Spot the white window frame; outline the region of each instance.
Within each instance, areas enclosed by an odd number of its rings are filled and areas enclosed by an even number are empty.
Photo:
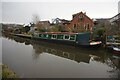
[[[52,34],[52,39],[57,39],[57,34]],[[56,38],[53,38],[53,35],[56,35]]]
[[[75,39],[70,41],[76,41],[76,37],[76,35],[73,36],[75,36],[74,38]],[[71,38],[71,35],[70,36]]]
[[[50,35],[46,34],[46,38],[48,38],[48,36]]]
[[[64,35],[63,39],[66,40],[70,40],[70,35]],[[67,39],[65,39],[65,36],[69,36],[69,38]]]

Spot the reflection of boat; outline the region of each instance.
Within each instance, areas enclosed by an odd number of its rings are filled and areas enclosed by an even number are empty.
[[[42,44],[32,41],[31,43],[33,47],[34,48],[36,53],[34,54],[38,53],[36,54],[42,54],[42,52],[44,52],[54,55],[68,59],[73,60],[79,63],[80,62],[90,63],[89,62],[89,61],[91,57],[90,58],[89,54],[85,54],[81,52],[83,51],[79,52],[81,51],[75,51],[71,49],[71,47],[74,48],[71,46],[65,46],[59,47],[61,46],[57,47],[57,45],[53,45],[48,43],[50,45],[46,45],[46,43],[40,43]],[[70,49],[72,50],[69,50]]]
[[[102,50],[99,48],[96,49],[92,48],[85,48],[72,46],[59,44],[58,46],[58,44],[54,44],[40,41],[33,40],[32,39],[31,44],[37,53],[40,54],[43,52],[47,52],[47,53],[62,57],[72,60],[73,60],[79,63],[80,62],[90,63],[89,62],[91,58],[91,55],[97,56],[99,57],[94,57],[94,59],[95,61],[104,62],[105,57],[104,57],[106,53],[102,48]]]
[[[32,36],[33,39],[38,39],[43,41],[47,41],[56,43],[60,43],[72,45],[76,45],[89,46],[100,45],[101,43],[101,41],[91,41],[90,38],[90,33],[86,32],[80,33],[75,33],[61,32],[48,32],[40,33],[34,32],[34,34]]]

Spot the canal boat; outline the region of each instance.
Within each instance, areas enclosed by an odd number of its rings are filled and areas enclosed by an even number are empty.
[[[90,33],[88,32],[79,33],[65,32],[43,32],[41,33],[35,32],[32,34],[32,38],[34,39],[38,39],[39,40],[52,42],[56,43],[60,43],[74,45],[90,46],[100,45],[101,43],[101,41],[98,41],[94,42],[96,41],[91,41],[90,38]]]
[[[113,47],[113,51],[117,53],[120,53],[120,46],[116,47]]]
[[[115,53],[120,53],[120,43],[115,41],[119,41],[120,40],[116,40],[115,37],[111,36],[108,36],[107,41],[106,39],[107,43],[106,41],[107,48],[111,51]]]
[[[108,46],[107,45],[108,50],[109,50],[115,53],[120,53],[120,46],[112,45]]]

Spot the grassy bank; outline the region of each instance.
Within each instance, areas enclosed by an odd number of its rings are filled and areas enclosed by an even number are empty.
[[[9,69],[7,65],[1,65],[0,66],[2,66],[2,78],[16,78],[16,76],[17,78],[16,73]]]

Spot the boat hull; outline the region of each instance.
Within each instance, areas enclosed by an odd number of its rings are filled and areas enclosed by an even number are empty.
[[[54,39],[44,39],[33,37],[31,38],[35,40],[47,42],[60,44],[71,45],[75,46],[78,45],[76,42],[72,41],[58,40]]]
[[[120,54],[120,51],[113,50],[114,53],[116,53]]]
[[[118,53],[120,54],[120,49],[116,47],[113,47],[113,52]]]
[[[101,44],[93,45],[81,45],[78,43],[74,41],[61,40],[51,39],[44,39],[33,37],[32,38],[33,40],[37,40],[40,41],[53,43],[58,44],[69,45],[73,46],[77,46],[86,47],[97,48],[101,46]]]
[[[115,53],[119,53],[120,55],[120,49],[116,47],[112,46],[108,46],[107,49],[111,52]]]
[[[101,42],[100,41],[96,42],[90,42],[90,36],[89,38],[90,34],[88,33],[68,33],[70,34],[66,33],[58,33],[60,34],[56,33],[52,34],[54,33],[34,33],[32,36],[28,35],[18,34],[13,35],[15,36],[19,36],[20,37],[32,39],[41,41],[55,43],[59,44],[63,44],[64,46],[64,44],[76,46],[91,46],[89,47],[93,46],[97,47],[95,46],[100,46]]]

